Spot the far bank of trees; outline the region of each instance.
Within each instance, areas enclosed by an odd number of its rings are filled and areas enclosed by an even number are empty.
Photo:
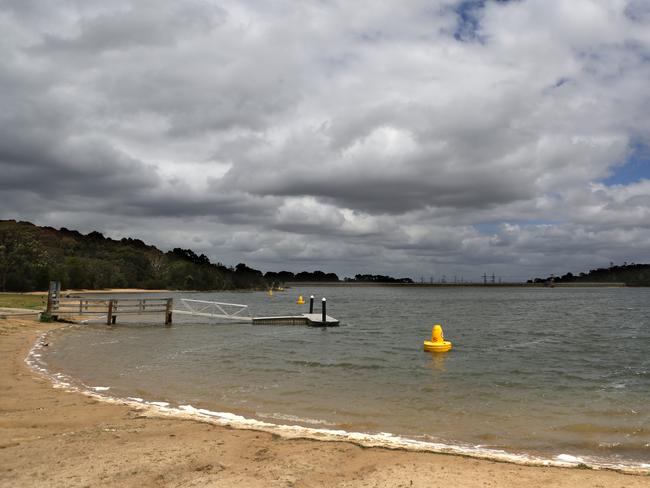
[[[306,271],[295,273],[287,271],[275,272],[267,272],[264,276],[268,281],[281,283],[294,282],[336,282],[340,281],[338,276],[334,273],[326,273],[318,270],[313,272],[306,272]]]
[[[570,272],[560,276],[556,276],[552,275],[545,278],[535,278],[527,281],[530,283],[582,283],[586,282],[601,283],[624,283],[629,286],[650,286],[650,264],[638,264],[625,262],[621,265],[610,264],[609,268],[601,268],[593,269],[588,272],[582,272],[576,275]]]
[[[402,283],[409,284],[415,282],[410,278],[394,278],[390,276],[381,275],[363,274],[357,274],[354,279],[346,278],[345,282],[359,282],[382,283]]]

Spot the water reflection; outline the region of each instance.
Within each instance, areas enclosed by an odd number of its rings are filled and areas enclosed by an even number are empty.
[[[445,372],[446,370],[445,363],[446,353],[426,352],[423,353],[430,355],[430,360],[428,363],[428,367],[433,371],[440,371]]]

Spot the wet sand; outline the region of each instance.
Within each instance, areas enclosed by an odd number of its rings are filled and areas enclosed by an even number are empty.
[[[104,403],[84,395],[53,388],[49,380],[30,370],[23,360],[42,332],[61,325],[39,323],[23,317],[0,319],[0,487],[78,487],[93,486],[158,487],[162,486],[241,487],[485,487],[646,487],[650,485],[650,477],[571,468],[532,467],[438,454],[399,451],[377,448],[362,448],[351,443],[284,439],[272,434],[247,430],[236,430],[190,420],[151,417],[147,411],[129,406]]]

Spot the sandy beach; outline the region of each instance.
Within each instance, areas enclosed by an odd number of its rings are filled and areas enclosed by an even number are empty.
[[[193,486],[290,487],[332,486],[339,487],[515,487],[648,487],[650,477],[581,469],[522,466],[446,455],[360,447],[351,443],[284,439],[272,434],[248,430],[237,430],[194,421],[156,417],[135,407],[105,403],[84,395],[53,388],[50,381],[29,369],[24,360],[29,350],[43,332],[62,325],[39,323],[27,317],[0,319],[0,487],[164,486],[185,487]]]

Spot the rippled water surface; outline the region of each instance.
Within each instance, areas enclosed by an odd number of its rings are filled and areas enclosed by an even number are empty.
[[[650,289],[637,288],[499,288],[297,287],[270,297],[264,293],[223,293],[174,295],[187,297],[248,304],[254,316],[293,314],[306,311],[295,303],[298,294],[328,297],[328,314],[341,320],[341,327],[324,329],[299,326],[255,326],[248,324],[216,324],[177,315],[173,327],[147,324],[90,325],[66,330],[54,336],[45,361],[52,372],[63,372],[90,386],[109,386],[111,395],[128,396],[230,412],[267,421],[364,432],[389,432],[410,438],[459,445],[476,445],[549,457],[567,454],[623,463],[650,463]],[[446,338],[454,342],[454,350],[443,355],[422,352],[422,341],[429,337],[433,323],[443,323]]]

